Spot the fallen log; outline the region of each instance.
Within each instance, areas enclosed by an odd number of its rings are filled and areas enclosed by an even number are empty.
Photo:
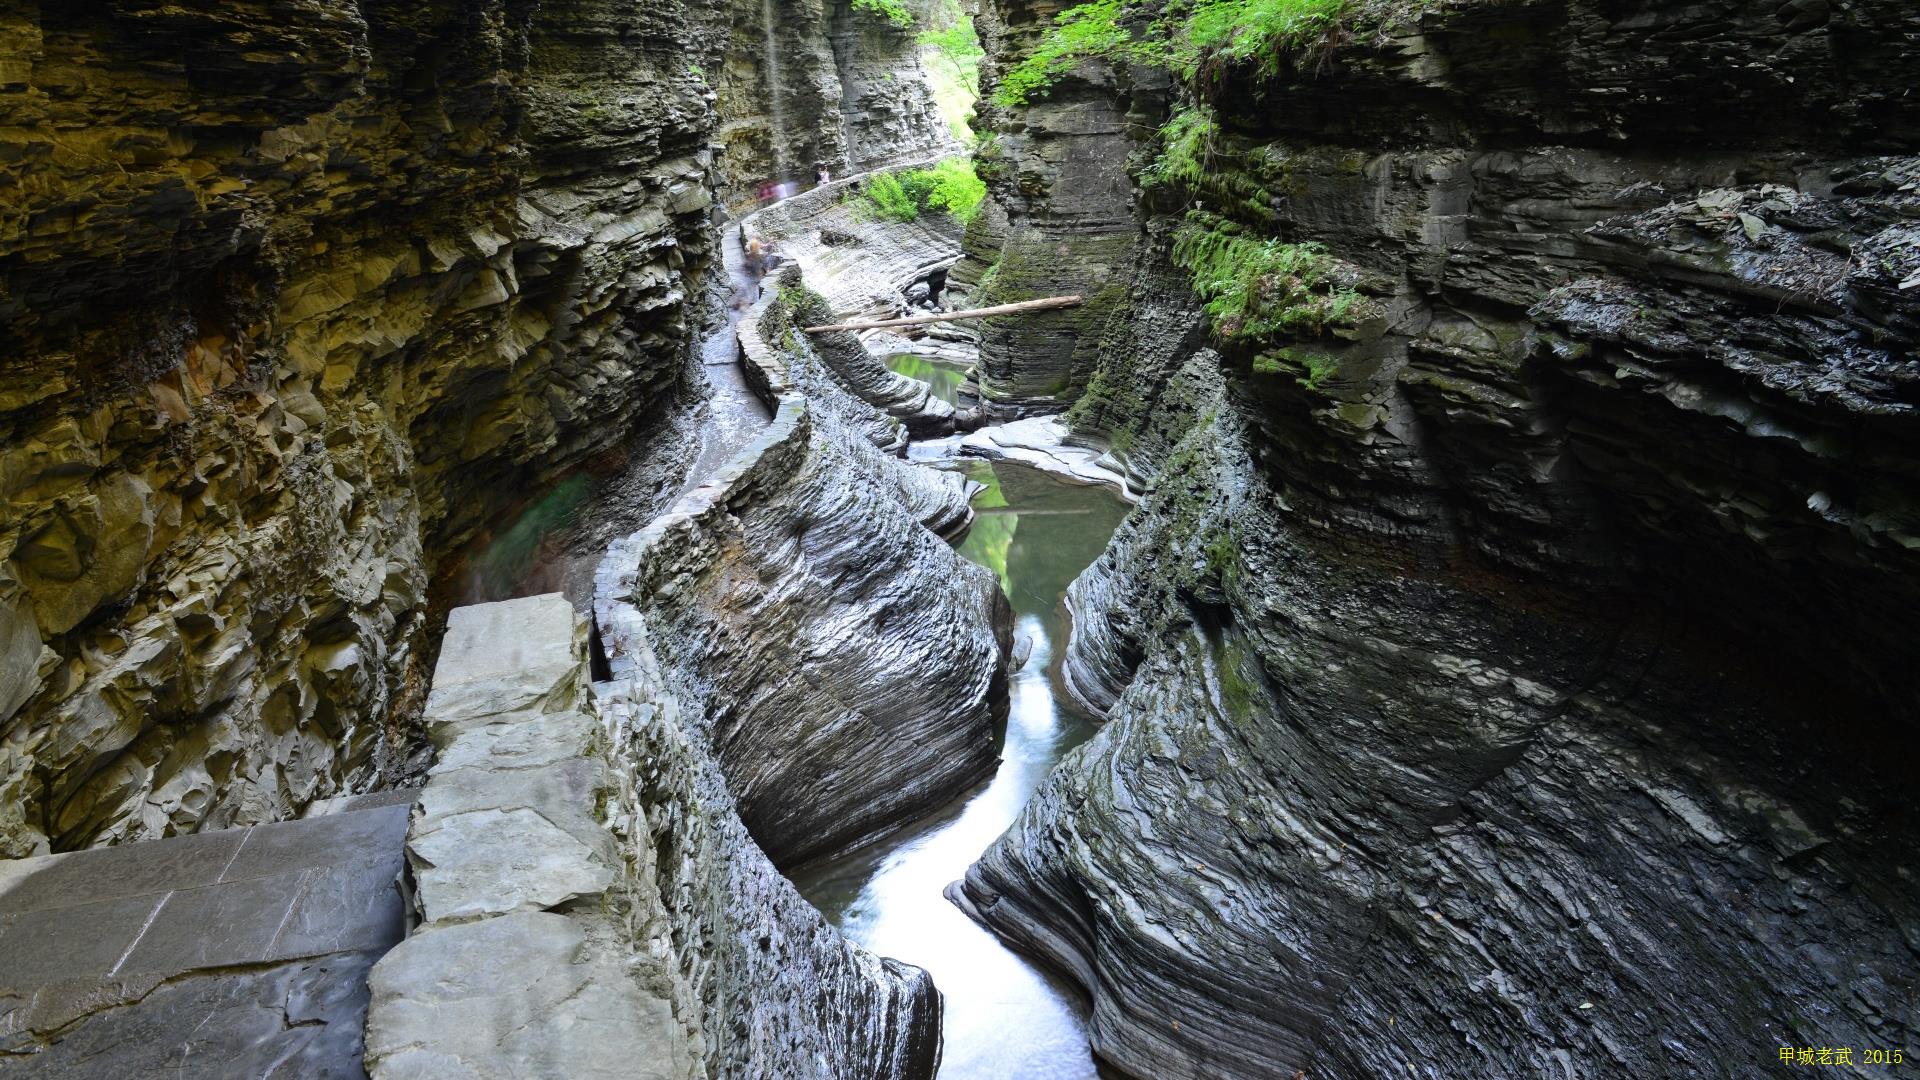
[[[1073,295],[1019,302],[983,308],[908,317],[864,323],[840,323],[803,328],[803,333],[812,334],[840,331],[852,331],[920,325],[942,322],[984,318],[1027,311],[1049,310],[1077,306],[1083,303],[1083,296]]]

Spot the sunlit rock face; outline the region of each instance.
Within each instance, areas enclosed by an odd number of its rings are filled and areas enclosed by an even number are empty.
[[[1920,844],[1901,763],[1912,756],[1916,682],[1896,643],[1910,639],[1917,595],[1914,344],[1919,127],[1912,54],[1876,46],[1917,30],[1907,9],[1622,12],[1573,3],[1449,5],[1379,42],[1360,34],[1321,68],[1262,77],[1227,65],[1171,103],[1206,106],[1217,125],[1202,181],[1144,193],[1137,265],[1072,419],[1082,436],[1108,442],[1150,494],[1074,590],[1068,686],[1109,717],[1106,728],[1055,772],[1017,826],[970,871],[961,893],[978,919],[1071,972],[1093,994],[1095,1052],[1137,1077],[1746,1075],[1773,1067],[1779,1047],[1910,1044],[1920,1012],[1920,886],[1903,870]],[[1213,334],[1170,251],[1175,227],[1196,207],[1260,237],[1320,243],[1360,293],[1363,319],[1295,336]],[[1002,3],[1009,24],[1040,16]]]
[[[486,1],[262,3],[14,7],[0,17],[0,104],[9,119],[0,150],[0,316],[8,352],[0,384],[0,854],[13,855],[277,818],[393,767],[385,725],[416,707],[435,618],[427,591],[438,558],[514,498],[619,436],[681,377],[691,277],[707,258],[710,106],[697,61],[719,57],[725,11],[683,3],[525,5]]]

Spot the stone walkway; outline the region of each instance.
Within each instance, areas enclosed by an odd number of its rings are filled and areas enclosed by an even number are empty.
[[[258,1077],[360,1077],[362,1033],[367,1005],[366,972],[404,933],[406,904],[398,885],[412,790],[337,801],[323,817],[0,863],[0,1074],[42,1077],[139,1077],[158,1073]]]
[[[406,842],[418,894],[416,931],[372,969],[366,1063],[375,1078],[461,1077],[470,1080],[677,1080],[693,1072],[694,1047],[659,990],[668,978],[637,947],[620,913],[634,907],[623,887],[624,854],[600,814],[618,790],[588,692],[585,627],[562,594],[547,594],[452,611],[426,711],[429,734],[439,751]]]

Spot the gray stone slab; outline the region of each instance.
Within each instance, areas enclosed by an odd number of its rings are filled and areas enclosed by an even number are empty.
[[[605,759],[589,751],[587,739],[544,738],[549,725],[532,723],[519,726],[526,740],[489,740],[495,748],[509,748],[509,752],[490,757],[462,753],[460,759],[479,762],[458,768],[437,767],[420,803],[420,815],[413,828],[414,836],[424,836],[452,816],[484,809],[532,809],[605,858],[612,860],[612,839],[594,813],[603,795],[614,787]],[[450,750],[449,758],[496,730],[491,728],[462,735]],[[573,714],[556,714],[556,719],[564,717],[576,728],[592,720]],[[526,747],[528,752],[516,755],[510,752],[512,743]]]
[[[357,860],[377,851],[400,852],[409,823],[410,801],[373,809],[255,827],[245,845],[218,880],[230,882],[250,877],[272,876],[295,870]]]
[[[367,1064],[374,1077],[413,1080],[455,1076],[471,1080],[591,1080],[670,1080],[685,1075],[688,1065],[668,1003],[641,992],[614,963],[592,960],[583,928],[574,919],[547,913],[527,912],[422,932],[393,949],[371,972],[373,1007],[367,1031]]]
[[[270,1080],[352,1080],[365,1075],[360,1065],[368,970],[380,953],[371,950],[263,969],[190,976],[125,995],[123,1003],[110,1003],[56,1040],[24,1042],[0,1029],[0,1047],[17,1051],[20,1056],[0,1055],[0,1076],[99,1080],[154,1077],[240,1077]]]
[[[559,711],[575,703],[582,681],[584,654],[580,620],[564,597],[558,593],[456,609],[451,613],[424,716],[431,739],[442,748],[464,727],[486,722],[487,718],[518,711]]]
[[[167,894],[163,893],[107,899],[93,903],[12,913],[0,931],[0,990],[28,990],[43,982],[109,975],[127,953]]]
[[[0,896],[0,913],[40,910],[115,898],[157,893],[215,883],[245,841],[247,830],[237,829],[23,860],[27,872],[18,875]]]
[[[296,870],[287,873],[177,891],[167,895],[120,969],[121,973],[171,974],[205,968],[261,962],[274,959],[272,945],[290,912],[308,871]]]
[[[380,856],[307,871],[302,888],[270,951],[277,957],[288,958],[311,956],[332,952],[390,948],[404,938],[406,927],[406,904],[398,883],[405,855],[397,848]]]
[[[460,767],[505,770],[537,767],[584,756],[595,743],[600,729],[596,718],[577,711],[553,713],[517,713],[500,716],[492,725],[463,733],[446,746],[432,772],[434,776]]]
[[[432,831],[415,835],[408,843],[423,921],[428,924],[476,919],[518,911],[554,908],[582,897],[600,895],[613,883],[613,870],[598,852],[532,809],[474,811],[446,818]]]
[[[24,909],[0,913],[0,1072],[31,1070],[35,1076],[357,1076],[366,968],[404,935],[405,903],[398,885],[411,799],[321,818],[30,860],[25,873],[12,873],[6,899]]]

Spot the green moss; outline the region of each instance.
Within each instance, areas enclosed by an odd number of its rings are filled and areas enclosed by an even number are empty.
[[[1238,641],[1229,640],[1222,643],[1216,656],[1216,671],[1221,702],[1232,719],[1244,719],[1253,715],[1256,707],[1256,685],[1244,674],[1244,668],[1259,661]]]
[[[1211,539],[1205,549],[1206,561],[1209,572],[1216,577],[1223,578],[1231,573],[1237,565],[1237,552],[1231,537],[1224,532]]]
[[[1254,358],[1253,369],[1257,375],[1290,376],[1301,386],[1310,390],[1319,390],[1339,369],[1339,361],[1330,355],[1301,348],[1284,347],[1261,353]]]
[[[905,29],[914,25],[914,18],[902,0],[852,0],[852,10],[877,15],[896,28]]]
[[[1294,244],[1248,235],[1222,219],[1195,211],[1175,235],[1173,260],[1192,274],[1194,292],[1204,301],[1215,335],[1224,340],[1245,340],[1282,334],[1315,333],[1350,319],[1360,298],[1353,289],[1340,287],[1329,277],[1333,262],[1319,243]]]

